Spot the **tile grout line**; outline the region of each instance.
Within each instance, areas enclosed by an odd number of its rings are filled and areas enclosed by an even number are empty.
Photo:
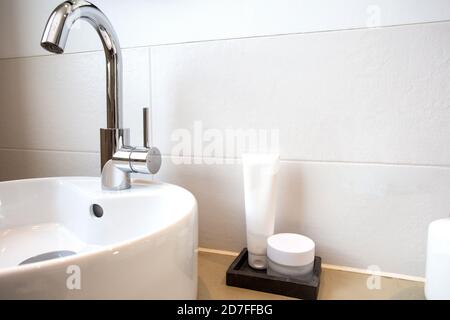
[[[368,165],[391,166],[417,167],[430,168],[435,168],[450,169],[450,165],[427,164],[409,163],[399,163],[377,162],[350,161],[338,160],[318,160],[296,159],[284,158],[280,157],[280,162],[289,163],[305,163],[328,164]],[[224,163],[216,163],[212,162],[212,164],[227,165],[233,164],[240,163],[240,158],[236,157],[225,157],[221,158],[217,157],[209,157],[187,156],[177,156],[166,154],[162,154],[162,157],[168,159],[174,158],[177,159],[182,159],[191,160],[191,163],[186,163],[190,165],[195,165],[197,164],[195,160],[218,160]]]
[[[236,257],[240,254],[238,252],[223,250],[212,249],[210,248],[199,247],[198,250],[198,252],[208,253],[215,254],[231,256]]]
[[[301,163],[324,164],[333,164],[369,166],[369,165],[376,166],[408,167],[433,168],[450,169],[450,165],[417,164],[401,163],[368,162],[349,161],[327,160],[313,160],[281,158],[279,162],[286,163]],[[180,163],[180,165],[209,165],[211,164],[195,163],[195,160],[219,160],[224,163],[211,163],[214,165],[222,165],[239,164],[241,160],[238,158],[225,158],[203,157],[193,157],[185,156],[187,157],[174,156],[166,154],[162,154],[162,158],[167,159],[188,159],[192,161],[189,163]],[[0,148],[0,151],[35,152],[60,153],[77,153],[82,154],[99,155],[98,151],[67,150],[43,149],[9,148]],[[153,124],[153,117],[151,113],[151,123]],[[152,136],[153,134],[153,125],[152,126]]]
[[[148,94],[148,99],[150,111],[150,127],[151,125],[150,132],[150,143],[152,147],[154,143],[154,119],[153,96],[152,83],[153,85],[152,68],[152,64],[151,47],[147,47],[148,67],[148,79],[149,83]]]
[[[154,113],[153,102],[152,97],[153,99],[152,88],[153,79],[152,76],[152,66],[151,47],[147,45],[146,50],[147,50],[148,68],[148,100],[150,112],[150,147],[154,147]],[[151,180],[155,180],[155,174],[151,174]]]
[[[351,267],[328,264],[322,263],[322,267],[326,269],[344,272],[347,272],[363,274],[371,276],[375,275],[384,277],[404,280],[418,282],[425,282],[425,278],[417,276],[387,272],[379,271],[373,271],[365,269]]]
[[[312,31],[289,32],[248,36],[234,37],[210,39],[175,42],[160,43],[141,45],[120,48],[123,50],[129,50],[145,48],[158,47],[181,45],[225,41],[266,38],[292,36],[299,35],[312,34],[336,32],[354,31],[361,30],[378,30],[386,28],[392,28],[412,26],[435,24],[450,22],[450,18],[446,20],[442,20],[421,22],[415,22],[380,26],[378,27],[351,27],[339,29],[318,30]],[[29,55],[9,57],[4,57],[0,58],[0,62],[4,60],[14,60],[47,57],[54,55],[52,54],[38,54],[36,55]],[[64,55],[73,55],[91,53],[99,53],[103,52],[103,49],[96,49],[94,50],[79,51],[64,53]]]
[[[330,264],[326,264],[322,263],[322,268],[332,270],[354,273],[369,275],[371,276],[376,275],[383,277],[392,278],[403,280],[418,282],[425,282],[425,279],[423,277],[394,273],[378,271],[374,272],[369,270],[351,267],[334,265]],[[232,251],[221,250],[199,247],[197,252],[204,253],[222,255],[237,257],[240,253]]]
[[[99,155],[100,153],[101,152],[93,151],[71,150],[64,150],[44,149],[35,149],[15,148],[1,148],[0,146],[0,152],[3,151],[8,151],[27,152],[37,152],[56,153],[77,153],[84,154]]]
[[[284,37],[300,35],[313,34],[329,33],[338,32],[355,31],[362,30],[379,30],[387,28],[392,28],[413,26],[444,23],[450,22],[450,19],[446,19],[444,20],[431,21],[423,22],[415,22],[398,24],[378,26],[379,27],[368,27],[364,26],[354,27],[350,27],[339,29],[329,29],[323,30],[305,31],[295,32],[279,33],[259,35],[247,36],[236,37],[222,38],[201,40],[197,40],[180,42],[168,43],[154,44],[148,46],[156,47],[171,46],[189,44],[201,43],[205,43],[219,41],[229,41],[251,39],[267,38],[276,37]]]

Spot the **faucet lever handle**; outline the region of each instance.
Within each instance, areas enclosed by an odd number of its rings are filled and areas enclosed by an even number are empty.
[[[146,107],[144,107],[143,110],[143,147],[146,148],[150,148],[150,133],[151,127],[150,112],[150,108]]]

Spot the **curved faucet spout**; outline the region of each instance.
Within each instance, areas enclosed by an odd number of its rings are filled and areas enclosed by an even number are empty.
[[[107,128],[100,128],[100,151],[102,175],[102,188],[106,190],[121,190],[130,188],[130,173],[138,173],[155,174],[161,166],[161,153],[157,148],[151,147],[148,142],[149,109],[145,107],[143,112],[144,126],[144,148],[134,147],[129,144],[129,129],[122,128],[122,66],[120,46],[117,36],[111,24],[105,15],[95,5],[83,0],[70,0],[62,3],[53,11],[48,20],[41,41],[41,46],[50,52],[58,54],[63,53],[72,25],[79,19],[85,20],[93,26],[99,35],[102,42],[106,57],[107,101]]]
[[[93,26],[99,35],[102,42],[106,58],[107,114],[107,128],[122,128],[122,63],[120,47],[117,35],[108,19],[101,10],[89,2],[82,0],[71,0],[60,4],[52,13],[49,18],[44,31],[41,42],[41,46],[45,49],[50,52],[59,54],[63,53],[69,33],[73,24],[79,19],[85,20]]]

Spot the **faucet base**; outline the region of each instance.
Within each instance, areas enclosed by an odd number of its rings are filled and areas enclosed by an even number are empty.
[[[131,184],[130,183],[130,173],[125,172],[114,165],[113,160],[110,160],[103,166],[101,178],[102,184],[102,188],[105,190],[109,190],[113,191],[124,190],[130,188]]]

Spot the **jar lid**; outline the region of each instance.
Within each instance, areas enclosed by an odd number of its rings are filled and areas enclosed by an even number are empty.
[[[270,260],[276,263],[288,266],[302,266],[310,264],[314,261],[315,251],[315,245],[314,241],[307,237],[299,234],[289,233],[281,233],[270,236],[267,241],[267,255]]]

